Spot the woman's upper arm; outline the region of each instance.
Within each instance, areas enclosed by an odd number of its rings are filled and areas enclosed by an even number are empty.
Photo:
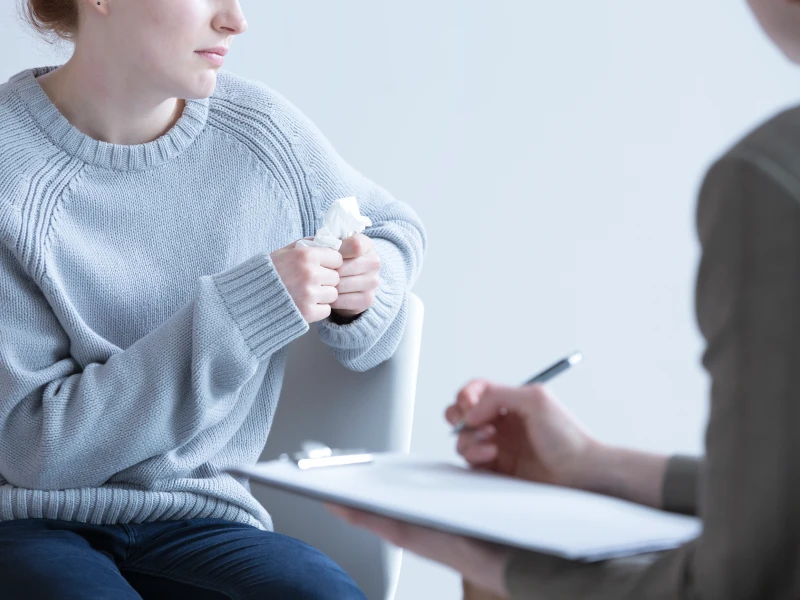
[[[707,178],[698,208],[698,228],[703,250],[696,295],[698,321],[707,343],[703,363],[711,378],[711,411],[706,436],[706,460],[700,494],[700,508],[705,528],[690,564],[702,598],[771,598],[770,585],[793,585],[786,561],[793,565],[794,577],[800,572],[800,510],[800,438],[795,434],[800,421],[800,205],[794,189],[772,175],[779,167],[758,154],[743,154],[720,161]]]

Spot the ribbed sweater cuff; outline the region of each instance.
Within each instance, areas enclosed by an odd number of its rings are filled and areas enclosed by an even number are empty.
[[[697,515],[698,486],[700,475],[701,461],[696,458],[682,455],[675,455],[669,460],[663,482],[662,507],[665,511],[690,515]]]
[[[405,296],[405,292],[392,289],[389,285],[381,281],[373,305],[352,322],[344,325],[339,325],[329,320],[321,322],[319,328],[320,337],[322,341],[334,348],[345,350],[353,350],[374,345],[392,323],[399,311]]]
[[[216,287],[220,296],[251,350],[258,360],[262,360],[302,335],[308,330],[308,325],[296,306],[267,254],[261,254],[224,273],[214,276]]]

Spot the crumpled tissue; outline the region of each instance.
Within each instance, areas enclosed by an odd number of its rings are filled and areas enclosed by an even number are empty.
[[[329,209],[323,220],[323,226],[317,231],[313,240],[302,239],[296,243],[296,247],[327,247],[338,251],[342,244],[342,240],[346,239],[357,233],[363,232],[365,228],[372,225],[371,219],[361,215],[356,197],[349,197],[336,200]]]

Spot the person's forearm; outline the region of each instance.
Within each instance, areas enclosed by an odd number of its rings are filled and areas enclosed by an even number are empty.
[[[600,493],[656,508],[662,508],[663,488],[664,477],[669,456],[602,445],[598,445],[591,453],[583,487],[589,491]]]

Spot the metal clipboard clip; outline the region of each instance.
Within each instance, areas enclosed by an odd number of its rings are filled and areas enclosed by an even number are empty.
[[[314,441],[307,441],[302,444],[302,451],[292,454],[281,454],[280,460],[294,462],[297,467],[304,470],[314,468],[350,465],[371,463],[373,459],[372,454],[362,450],[343,450],[333,449],[324,444]]]

